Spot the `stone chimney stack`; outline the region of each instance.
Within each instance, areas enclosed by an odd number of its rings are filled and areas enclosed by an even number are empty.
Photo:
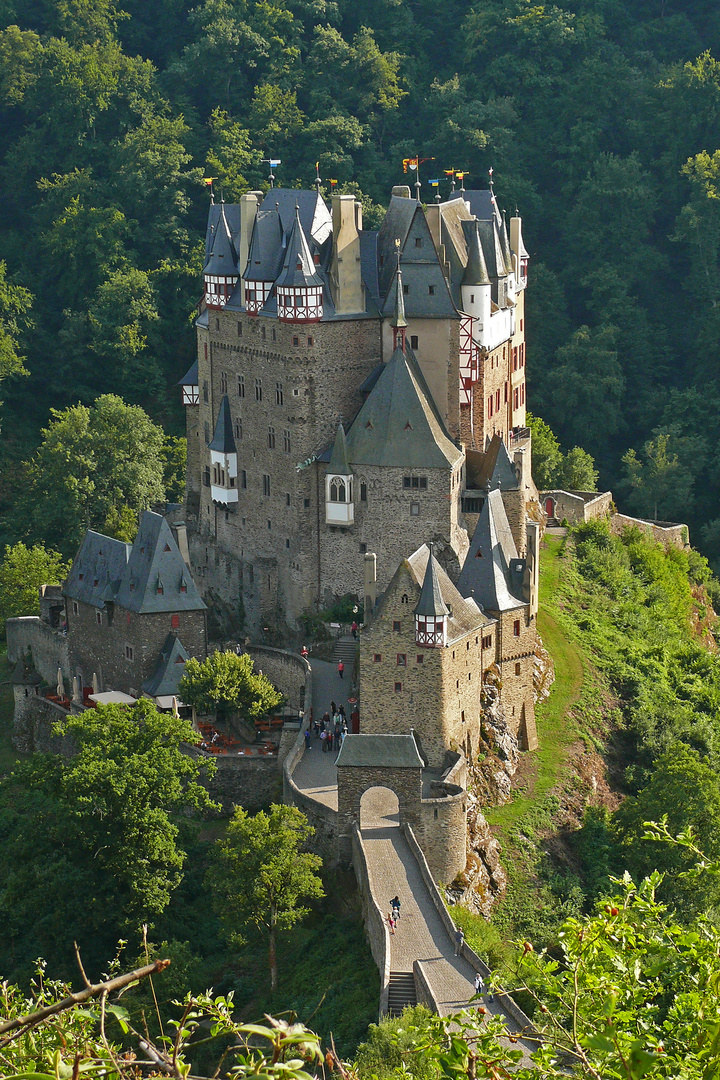
[[[365,301],[361,270],[359,232],[357,223],[358,217],[354,195],[332,194],[333,248],[330,275],[336,312],[340,314],[365,312]]]
[[[187,528],[185,522],[171,522],[170,527],[181,555],[189,570],[190,568],[189,551],[187,537]]]
[[[366,624],[370,621],[376,604],[377,594],[377,584],[376,553],[367,552],[364,557],[364,620]]]
[[[253,228],[258,209],[263,199],[263,193],[259,191],[253,191],[240,196],[240,234],[238,256],[238,268],[240,275],[241,300],[244,306],[245,300],[245,285],[242,277],[247,265]]]

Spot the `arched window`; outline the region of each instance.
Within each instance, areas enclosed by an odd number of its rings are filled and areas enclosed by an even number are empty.
[[[346,496],[346,487],[344,482],[341,478],[337,477],[331,481],[330,488],[330,500],[333,502],[344,503],[347,501]]]

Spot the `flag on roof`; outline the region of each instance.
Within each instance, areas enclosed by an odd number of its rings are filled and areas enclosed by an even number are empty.
[[[281,163],[281,159],[269,159],[269,164],[271,168],[273,168],[280,165]]]
[[[403,172],[407,173],[409,169],[413,170],[417,170],[418,166],[418,158],[416,157],[411,158],[403,159]]]
[[[440,179],[429,179],[427,182],[430,186],[437,187],[439,186]]]

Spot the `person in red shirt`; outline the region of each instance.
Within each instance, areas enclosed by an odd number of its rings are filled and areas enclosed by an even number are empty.
[[[344,668],[344,664],[342,660],[341,659],[338,663],[338,673],[340,678],[342,679],[343,677]]]

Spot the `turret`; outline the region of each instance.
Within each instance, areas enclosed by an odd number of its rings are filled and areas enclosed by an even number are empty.
[[[522,231],[522,218],[516,214],[510,221],[510,245],[516,269],[516,276],[519,289],[523,289],[527,286],[528,268],[529,257],[523,242]]]
[[[198,362],[197,359],[179,382],[182,387],[182,404],[185,406],[195,406],[199,405],[199,387]]]
[[[261,310],[270,296],[277,276],[279,259],[278,252],[282,250],[283,237],[280,216],[277,209],[264,210],[260,209],[255,212],[247,263],[242,273],[244,285],[244,298],[245,308],[248,315],[257,315]],[[251,215],[252,203],[248,201],[245,205],[248,219]]]
[[[326,524],[350,526],[354,521],[353,482],[353,475],[348,459],[347,447],[344,429],[340,423],[337,433],[330,462],[326,474]]]
[[[462,311],[478,320],[481,329],[488,329],[491,312],[491,294],[492,288],[478,231],[478,222],[474,219],[461,222],[468,250],[468,260],[461,283]]]
[[[430,543],[428,560],[419,600],[414,612],[416,645],[433,648],[443,648],[447,643],[447,622],[450,611],[443,598],[437,572],[438,565],[433,554],[433,545]]]
[[[275,282],[276,287],[278,318],[283,321],[298,323],[306,323],[321,320],[323,313],[323,282],[311,255],[299,217],[299,208],[296,203],[295,218],[290,235],[281,271]]]
[[[213,438],[209,445],[212,469],[211,490],[211,500],[227,506],[238,503],[238,495],[236,480],[238,471],[236,446],[234,441],[229,401],[226,394],[222,399]]]
[[[207,263],[203,271],[205,302],[208,308],[223,309],[239,280],[238,258],[227,221],[223,202],[221,206],[219,218],[215,229]]]

